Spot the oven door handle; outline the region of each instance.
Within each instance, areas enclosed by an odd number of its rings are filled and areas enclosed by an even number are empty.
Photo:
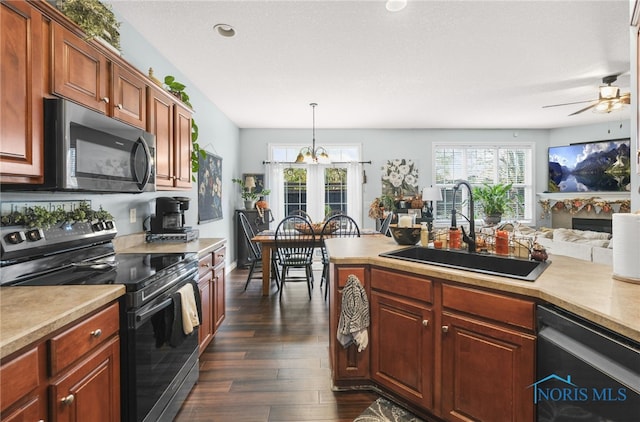
[[[173,299],[170,297],[159,303],[161,304],[156,305],[149,309],[142,312],[136,314],[135,318],[137,322],[140,322],[144,320],[148,316],[154,314],[163,309],[167,307],[173,303]]]

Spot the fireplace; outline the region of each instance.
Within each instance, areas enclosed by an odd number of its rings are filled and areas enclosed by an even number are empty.
[[[612,220],[610,219],[579,218],[572,218],[572,229],[595,231],[599,232],[612,233]]]

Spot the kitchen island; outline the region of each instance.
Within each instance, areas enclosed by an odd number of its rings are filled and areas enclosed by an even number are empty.
[[[551,304],[636,342],[640,342],[640,286],[611,279],[612,267],[561,256],[550,256],[551,265],[533,282],[383,257],[378,254],[404,248],[391,238],[370,238],[327,239],[326,245],[330,258],[330,351],[332,379],[335,390],[371,388],[399,402],[427,419],[435,417],[447,420],[493,420],[531,421],[536,418],[532,385],[536,382],[536,305]],[[342,295],[348,276],[356,275],[366,292],[370,307],[369,346],[360,352],[354,343],[343,347],[336,338]]]

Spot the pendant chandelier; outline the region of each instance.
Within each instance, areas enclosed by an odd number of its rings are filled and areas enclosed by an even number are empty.
[[[316,148],[315,143],[315,108],[317,105],[317,103],[309,103],[312,108],[313,117],[312,136],[312,147],[302,147],[294,163],[318,164],[316,163],[330,163],[331,161],[328,154],[326,149],[324,147],[320,146]]]

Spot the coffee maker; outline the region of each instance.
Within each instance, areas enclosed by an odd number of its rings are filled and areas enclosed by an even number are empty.
[[[184,197],[160,197],[156,199],[156,214],[151,216],[151,233],[155,234],[178,233],[184,233],[192,228],[185,226],[185,217],[184,212],[189,209],[189,204],[190,198]]]

